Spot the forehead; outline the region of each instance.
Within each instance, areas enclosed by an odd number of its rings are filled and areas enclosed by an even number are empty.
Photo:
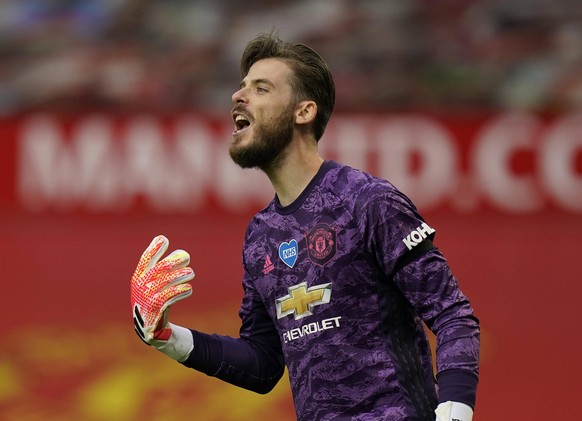
[[[276,86],[285,84],[289,84],[292,75],[292,71],[288,64],[281,60],[273,58],[266,58],[258,61],[251,66],[247,75],[243,80],[243,84],[251,83],[258,80],[267,81]]]

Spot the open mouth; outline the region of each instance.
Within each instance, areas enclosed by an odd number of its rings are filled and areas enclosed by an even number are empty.
[[[248,118],[241,114],[235,114],[234,117],[234,130],[233,134],[238,134],[242,132],[249,127],[251,123],[250,122]]]

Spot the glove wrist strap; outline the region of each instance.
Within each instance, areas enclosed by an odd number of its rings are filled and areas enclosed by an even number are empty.
[[[151,340],[150,345],[154,347],[171,358],[179,362],[185,361],[193,350],[194,346],[192,333],[189,329],[170,323],[169,322],[167,328],[171,329],[171,334],[167,340]]]
[[[473,412],[472,408],[468,405],[459,402],[447,401],[439,404],[434,413],[437,415],[436,421],[449,421],[453,420],[464,421],[472,421],[473,416]]]

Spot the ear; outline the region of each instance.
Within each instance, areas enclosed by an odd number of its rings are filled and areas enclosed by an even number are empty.
[[[295,113],[295,124],[302,125],[309,124],[313,122],[317,114],[317,104],[313,101],[301,101],[297,106]]]

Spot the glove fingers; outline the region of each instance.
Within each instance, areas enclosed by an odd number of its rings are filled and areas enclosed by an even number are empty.
[[[167,278],[167,282],[169,287],[185,283],[191,281],[195,276],[193,269],[189,267],[185,267],[187,268],[182,268],[173,272],[169,274]]]
[[[192,286],[187,283],[182,283],[182,284],[171,286],[161,291],[152,297],[152,301],[154,304],[151,320],[145,320],[146,325],[150,327],[149,331],[158,330],[164,327],[159,325],[163,319],[167,320],[168,311],[170,306],[179,301],[188,297],[192,294]]]
[[[142,312],[142,316],[144,319],[146,325],[156,325],[162,316],[163,312],[174,303],[191,295],[192,291],[192,286],[188,283],[180,283],[182,284],[170,286],[159,291],[151,296],[148,300],[148,312],[150,317]]]
[[[143,253],[139,261],[136,269],[134,275],[134,279],[141,277],[153,267],[155,266],[166,251],[169,245],[169,241],[166,237],[162,235],[157,235],[152,241],[145,251]]]
[[[187,268],[189,273],[183,273],[182,271],[190,262],[190,257],[188,253],[182,250],[176,250],[157,264],[145,275],[143,283],[149,288],[155,292],[169,284],[178,276],[191,276],[191,280],[193,277],[193,269]]]
[[[192,294],[192,288],[191,284],[187,283],[183,283],[171,286],[158,293],[155,298],[159,300],[164,303],[161,309],[160,313],[161,313],[173,304],[179,301],[188,297]]]
[[[185,267],[190,263],[190,256],[186,251],[178,249],[174,251],[154,266],[157,271],[173,271],[173,270]]]
[[[153,277],[151,281],[144,283],[143,288],[149,291],[148,295],[152,296],[161,294],[166,289],[174,285],[182,284],[191,280],[194,278],[194,273],[193,268],[187,267]]]
[[[162,288],[174,278],[172,277],[168,278],[167,274],[171,274],[177,270],[186,267],[190,262],[190,257],[188,253],[182,250],[176,250],[162,260],[158,262],[159,257],[167,248],[167,244],[159,250],[155,258],[156,264],[152,259],[150,264],[145,273],[139,277],[136,276],[139,270],[141,270],[141,265],[137,268],[133,278],[133,282],[145,285],[154,291]],[[190,272],[194,273],[190,268]]]

